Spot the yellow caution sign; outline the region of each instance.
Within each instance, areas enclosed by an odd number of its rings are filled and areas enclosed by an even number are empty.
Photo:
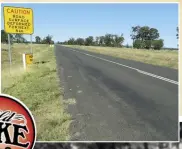
[[[26,62],[26,64],[32,64],[33,62],[33,54],[25,54]]]
[[[4,6],[4,28],[7,33],[16,34],[33,34],[34,30],[33,25],[33,10],[30,8],[24,8],[14,7]]]
[[[25,70],[27,67],[27,65],[33,64],[33,54],[29,53],[24,53],[23,56],[23,66]]]

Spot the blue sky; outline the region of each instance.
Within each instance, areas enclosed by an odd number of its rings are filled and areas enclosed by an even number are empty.
[[[131,27],[138,25],[142,26],[146,25],[150,27],[157,28],[160,34],[160,38],[164,39],[164,43],[165,47],[170,47],[177,48],[176,29],[178,25],[178,4],[170,4],[172,3],[164,4],[140,4],[142,3],[134,4],[128,4],[124,3],[116,4],[63,4],[31,4],[3,4],[1,8],[1,12],[3,12],[3,6],[12,6],[32,8],[34,12],[34,31],[33,38],[38,35],[43,38],[49,34],[52,35],[55,41],[63,41],[67,40],[72,37],[76,38],[80,37],[84,38],[91,35],[95,37],[95,36],[99,36],[104,35],[107,33],[115,34],[119,34],[123,33],[125,38],[124,44],[131,44],[132,42],[130,37],[131,31]],[[1,28],[4,29],[3,21],[3,17],[1,17]],[[29,40],[29,35],[24,37]],[[3,16],[3,13],[0,14]]]

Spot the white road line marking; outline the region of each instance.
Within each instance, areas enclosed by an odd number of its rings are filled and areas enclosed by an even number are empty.
[[[109,62],[115,64],[128,68],[136,71],[139,73],[141,73],[145,75],[153,77],[167,82],[178,85],[178,82],[164,77],[160,76],[147,72],[144,71],[139,69],[135,68],[122,64],[112,61],[102,58],[89,54],[75,50],[67,48],[70,50],[83,54],[88,56],[93,57],[97,59],[98,59]]]

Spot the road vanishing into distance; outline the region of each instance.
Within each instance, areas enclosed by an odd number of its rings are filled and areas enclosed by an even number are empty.
[[[68,111],[72,116],[73,121],[70,127],[71,140],[76,141],[178,141],[178,71],[172,69],[146,64],[139,62],[111,57],[76,49],[64,47],[65,46],[55,45],[55,50],[58,72],[65,94],[64,99],[74,98],[76,100],[76,104],[70,105],[68,107]]]

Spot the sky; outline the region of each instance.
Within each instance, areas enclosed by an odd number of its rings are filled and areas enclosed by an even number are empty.
[[[123,34],[125,39],[124,44],[132,45],[132,41],[130,36],[131,32],[131,27],[139,25],[142,26],[147,26],[158,29],[160,36],[160,38],[164,40],[164,46],[171,48],[176,48],[178,42],[176,38],[176,28],[178,25],[178,3],[168,3],[164,4],[160,3],[156,4],[146,3],[145,4],[139,3],[127,3],[129,4],[123,3],[113,4],[109,3],[105,4],[83,4],[79,3],[71,4],[56,3],[52,4],[44,3],[37,3],[13,4],[7,3],[9,4],[1,4],[1,29],[4,29],[3,18],[3,6],[12,6],[19,7],[32,8],[34,15],[34,29],[33,40],[35,40],[35,36],[39,36],[42,38],[48,35],[52,35],[54,41],[63,41],[67,40],[72,37],[75,38],[82,37],[80,38],[85,38],[89,36],[101,36],[107,33],[116,34]],[[25,38],[30,41],[30,36],[26,35]]]

